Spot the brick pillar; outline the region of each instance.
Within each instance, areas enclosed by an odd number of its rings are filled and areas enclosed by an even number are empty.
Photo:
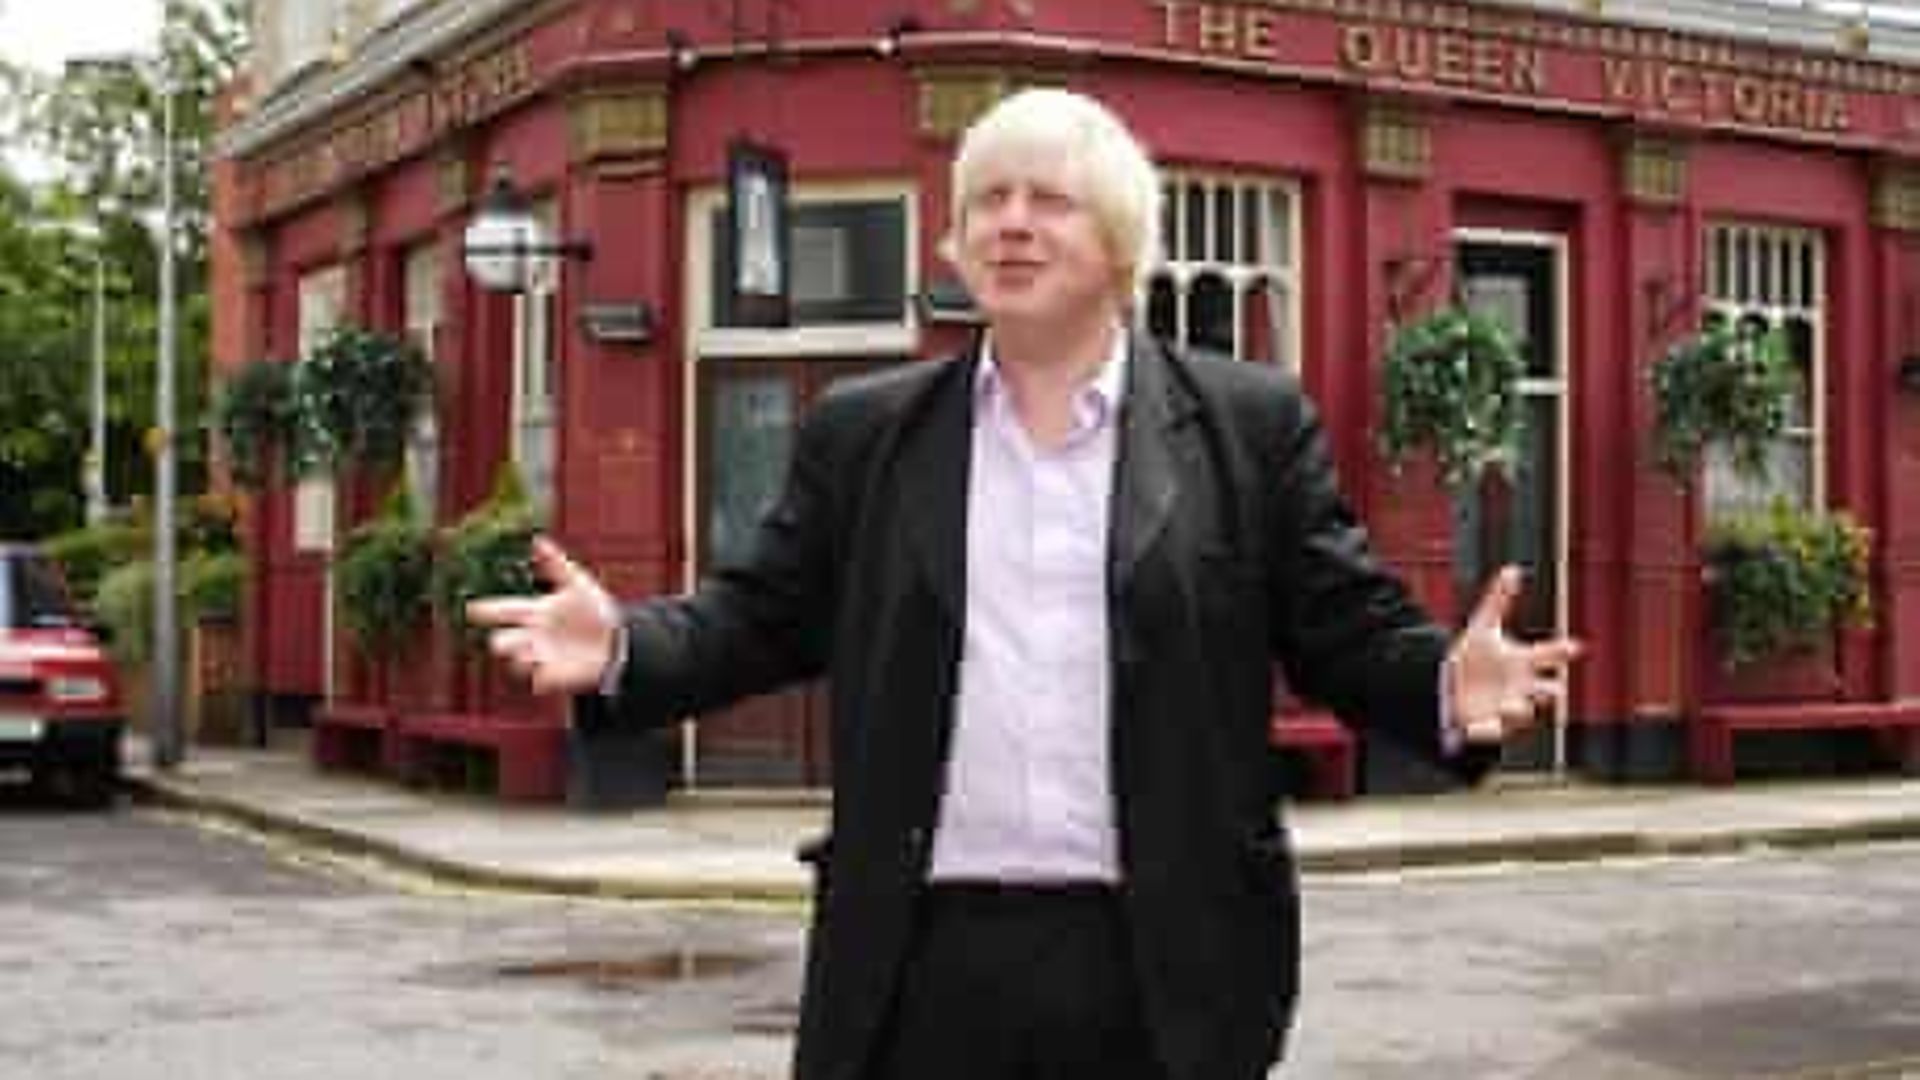
[[[1600,751],[1613,759],[1605,770],[1627,779],[1651,779],[1675,776],[1683,766],[1684,724],[1698,704],[1697,665],[1712,662],[1701,587],[1695,491],[1658,468],[1652,451],[1658,414],[1650,387],[1652,367],[1674,341],[1693,331],[1700,319],[1699,217],[1689,204],[1686,149],[1682,144],[1634,136],[1621,145],[1623,278],[1616,286],[1626,329],[1622,357],[1631,446],[1621,448],[1633,463],[1630,496],[1623,508],[1628,517],[1627,556],[1626,715],[1611,748]]]

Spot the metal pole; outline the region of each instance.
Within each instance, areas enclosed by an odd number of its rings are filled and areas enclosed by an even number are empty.
[[[185,754],[180,709],[180,660],[178,643],[175,496],[176,467],[174,434],[175,416],[174,384],[176,335],[174,235],[175,199],[174,154],[174,83],[168,51],[172,13],[170,0],[162,0],[159,85],[162,108],[161,185],[162,201],[159,276],[159,350],[157,372],[155,443],[156,492],[155,503],[153,704],[155,729],[155,766],[169,770],[178,765]]]
[[[105,286],[105,258],[104,243],[97,240],[94,255],[94,276],[92,362],[90,403],[91,417],[90,446],[84,480],[87,500],[86,515],[89,525],[96,525],[105,519],[107,507],[105,472],[106,465]]]

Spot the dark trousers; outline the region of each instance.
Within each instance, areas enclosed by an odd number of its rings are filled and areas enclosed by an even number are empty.
[[[1119,900],[1111,890],[1090,886],[1028,888],[990,885],[935,885],[922,897],[918,933],[867,1080],[1166,1080],[1143,1019]]]

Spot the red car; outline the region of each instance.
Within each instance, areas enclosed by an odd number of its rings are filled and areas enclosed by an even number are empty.
[[[0,774],[25,771],[36,787],[86,805],[109,806],[119,785],[124,707],[113,664],[97,636],[85,626],[69,596],[55,564],[30,546],[0,543]]]

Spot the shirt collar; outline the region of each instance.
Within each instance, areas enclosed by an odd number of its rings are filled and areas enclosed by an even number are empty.
[[[1076,395],[1075,404],[1081,429],[1097,426],[1117,414],[1125,392],[1127,365],[1129,361],[1129,336],[1123,328],[1115,332],[1107,361]],[[976,407],[1003,401],[1004,379],[993,351],[991,335],[983,335],[979,349],[979,362],[975,372],[974,387]]]

